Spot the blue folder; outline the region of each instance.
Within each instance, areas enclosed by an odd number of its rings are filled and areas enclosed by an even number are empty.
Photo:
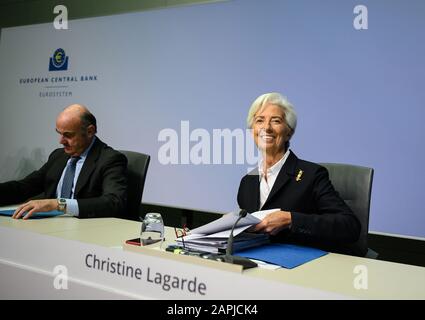
[[[286,268],[291,269],[325,255],[328,253],[319,249],[295,245],[289,244],[269,244],[262,246],[235,252],[234,255],[235,255],[258,260],[282,266]]]
[[[33,214],[30,218],[42,218],[58,216],[63,214],[63,212],[55,210],[54,211],[44,212],[38,212]],[[8,210],[0,210],[0,215],[12,216],[15,211],[15,209],[12,209]]]

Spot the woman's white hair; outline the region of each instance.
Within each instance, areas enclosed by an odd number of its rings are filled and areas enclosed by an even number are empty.
[[[253,102],[249,110],[247,120],[247,124],[249,128],[252,128],[253,123],[255,115],[264,107],[269,104],[275,105],[281,108],[284,114],[286,123],[291,130],[293,135],[295,131],[297,123],[297,116],[293,106],[287,99],[279,93],[272,92],[261,95]]]

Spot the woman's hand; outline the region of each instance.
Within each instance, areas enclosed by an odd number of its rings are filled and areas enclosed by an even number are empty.
[[[276,211],[278,212],[273,212],[267,215],[261,222],[254,226],[252,231],[257,232],[267,233],[272,235],[276,235],[278,233],[282,230],[290,226],[292,221],[291,217],[291,213],[286,211]]]

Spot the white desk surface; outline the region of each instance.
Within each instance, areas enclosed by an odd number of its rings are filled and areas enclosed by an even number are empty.
[[[425,268],[414,266],[350,256],[331,253],[327,255],[293,269],[268,270],[257,268],[243,271],[244,276],[255,277],[329,291],[363,299],[425,299]],[[14,228],[71,240],[100,245],[106,247],[121,247],[126,240],[139,237],[140,222],[111,218],[81,219],[70,217],[58,217],[43,219],[25,220],[15,220],[8,217],[0,216],[0,226]],[[357,275],[353,269],[359,265],[366,266],[368,274],[368,290],[354,288],[353,281]],[[172,228],[166,228],[166,239],[173,240],[175,236]]]

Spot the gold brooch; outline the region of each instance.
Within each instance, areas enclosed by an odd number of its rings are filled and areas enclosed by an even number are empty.
[[[297,182],[300,181],[303,174],[303,171],[301,170],[300,169],[297,175],[296,180]]]

